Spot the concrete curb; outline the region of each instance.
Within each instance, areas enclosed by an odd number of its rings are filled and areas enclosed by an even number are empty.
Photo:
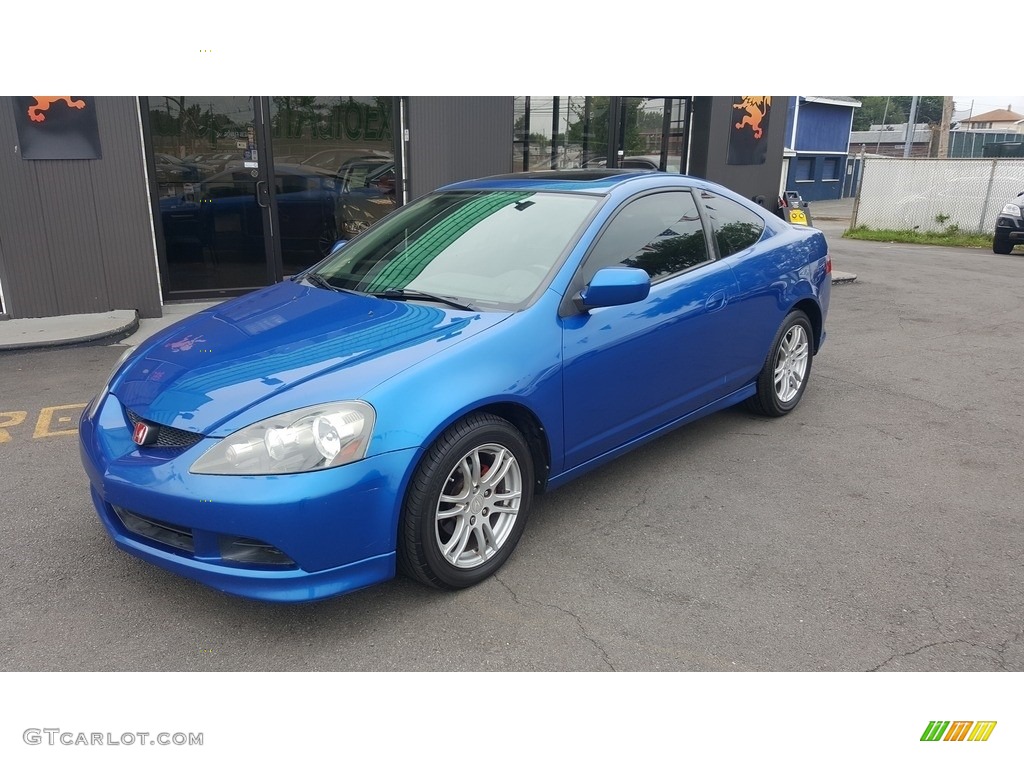
[[[843,272],[840,272],[833,270],[832,275],[832,279],[831,281],[833,285],[840,284],[846,284],[854,282],[857,278],[856,274]]]
[[[48,318],[37,318],[6,320],[0,323],[0,352],[11,351],[22,351],[67,346],[83,346],[115,343],[133,334],[139,327],[139,318],[136,310],[117,310],[96,315],[73,315]]]

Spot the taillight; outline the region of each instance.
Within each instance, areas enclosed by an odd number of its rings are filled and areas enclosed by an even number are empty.
[[[832,262],[831,257],[829,252],[826,252],[825,263],[825,271],[826,275],[833,273],[832,272]]]

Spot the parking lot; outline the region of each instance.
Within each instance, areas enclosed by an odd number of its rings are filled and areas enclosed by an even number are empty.
[[[1024,255],[842,240],[830,231],[835,268],[857,274],[856,282],[833,288],[826,345],[813,364],[810,388],[796,412],[781,420],[758,419],[736,408],[687,426],[539,500],[519,548],[495,579],[460,593],[437,592],[402,578],[352,595],[306,605],[268,605],[227,597],[125,555],[111,544],[92,508],[73,429],[79,414],[124,348],[100,346],[0,354],[0,504],[5,522],[0,544],[0,655],[3,670],[462,670],[1024,671],[1024,524],[1020,488],[1024,415]]]

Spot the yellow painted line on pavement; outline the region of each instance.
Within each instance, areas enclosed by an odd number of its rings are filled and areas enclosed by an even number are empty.
[[[7,412],[0,412],[0,443],[10,442],[12,438],[7,428],[18,426],[27,418],[27,411],[9,411]]]
[[[53,430],[53,419],[55,414],[61,411],[74,410],[78,416],[88,403],[75,404],[47,407],[41,409],[32,438],[77,434],[77,426],[71,429]],[[71,416],[59,418],[61,422],[71,421]]]
[[[77,425],[80,414],[88,403],[76,403],[43,407],[39,411],[32,436],[33,439],[50,437],[76,435],[78,432]],[[24,425],[29,415],[29,410],[0,411],[0,444],[9,443],[22,431],[17,428]]]

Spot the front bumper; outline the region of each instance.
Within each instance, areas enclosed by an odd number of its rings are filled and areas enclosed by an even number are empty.
[[[1009,241],[1016,244],[1020,243],[1024,243],[1024,218],[1000,214],[997,218],[995,229],[995,237],[1000,240]]]
[[[91,483],[93,501],[101,520],[119,548],[159,566],[228,593],[268,601],[295,602],[314,600],[348,592],[394,577],[398,514],[406,482],[419,455],[416,448],[374,456],[345,466],[303,474],[267,476],[226,476],[192,475],[188,471],[193,462],[218,441],[207,437],[185,450],[139,447],[133,443],[124,410],[114,395],[108,395],[92,419],[87,408],[79,427],[82,462]]]

